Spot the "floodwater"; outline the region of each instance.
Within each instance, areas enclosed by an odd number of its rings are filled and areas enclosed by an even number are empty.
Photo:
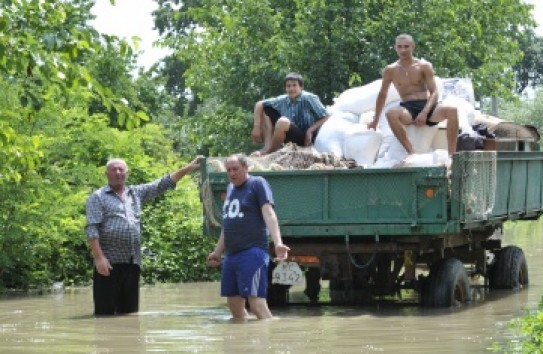
[[[68,289],[62,293],[20,297],[10,296],[0,298],[0,353],[132,353],[155,352],[230,353],[371,353],[375,352],[404,353],[487,353],[494,343],[504,343],[516,336],[507,326],[508,321],[536,308],[543,293],[543,220],[506,225],[505,244],[515,244],[523,248],[526,254],[530,275],[530,286],[520,291],[494,291],[483,295],[479,300],[458,308],[434,310],[424,309],[414,304],[382,304],[365,307],[305,306],[298,305],[273,311],[278,318],[270,321],[251,320],[245,323],[232,323],[224,300],[218,296],[219,283],[198,283],[142,287],[140,312],[134,315],[103,318],[92,317],[92,294],[90,288]],[[301,298],[300,288],[293,291],[291,296]]]

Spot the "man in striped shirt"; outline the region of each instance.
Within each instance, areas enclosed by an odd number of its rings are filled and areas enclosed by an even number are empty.
[[[125,161],[121,159],[112,159],[107,162],[106,169],[107,185],[92,193],[86,204],[86,213],[87,219],[86,232],[94,259],[93,292],[95,315],[110,315],[137,312],[139,308],[139,284],[141,261],[141,240],[140,220],[142,203],[164,193],[169,189],[174,189],[177,182],[185,175],[199,168],[199,162],[202,157],[199,156],[190,163],[180,169],[150,183],[137,185],[125,185],[128,174],[128,167]]]
[[[329,117],[325,108],[317,95],[303,90],[304,85],[302,76],[297,73],[289,73],[284,80],[286,94],[273,98],[266,99],[256,103],[254,113],[254,126],[251,135],[254,143],[260,143],[264,140],[264,145],[262,149],[253,153],[253,155],[265,155],[280,149],[284,142],[293,142],[300,146],[310,146],[314,141],[320,127]]]

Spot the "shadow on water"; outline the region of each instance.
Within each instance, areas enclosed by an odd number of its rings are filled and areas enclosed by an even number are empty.
[[[423,306],[414,299],[405,301],[391,300],[375,300],[373,303],[364,305],[350,304],[334,304],[325,302],[315,303],[303,302],[289,303],[288,307],[277,307],[271,308],[275,311],[281,313],[283,317],[288,317],[289,313],[293,313],[297,316],[301,314],[308,316],[321,316],[325,315],[330,316],[351,317],[365,314],[375,316],[395,316],[399,315],[418,316],[440,316],[450,314],[454,314],[466,311],[472,311],[480,307],[507,302],[509,310],[516,312],[524,310],[528,303],[529,285],[521,289],[511,290],[488,290],[481,286],[476,289],[476,299],[464,304],[447,308],[428,308]]]

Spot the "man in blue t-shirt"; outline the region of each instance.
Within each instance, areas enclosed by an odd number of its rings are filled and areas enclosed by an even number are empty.
[[[225,253],[221,275],[221,296],[227,297],[227,302],[234,319],[246,319],[247,313],[245,306],[247,298],[251,310],[258,319],[267,319],[272,317],[266,301],[268,281],[268,231],[274,243],[277,260],[285,260],[290,248],[283,244],[277,218],[274,209],[273,195],[268,182],[262,177],[249,175],[247,160],[244,155],[238,154],[228,158],[226,162],[226,168],[230,183],[227,189],[227,194],[223,209],[223,227],[220,238],[214,250],[208,257],[208,265],[215,267],[220,266],[222,253]]]
[[[284,142],[293,142],[300,146],[310,146],[314,141],[321,125],[328,119],[329,115],[317,95],[303,90],[304,83],[301,75],[297,73],[289,73],[284,80],[286,94],[273,98],[266,99],[256,103],[254,111],[254,126],[251,135],[254,143],[260,143],[264,140],[263,148],[253,153],[253,155],[264,155],[279,150]]]

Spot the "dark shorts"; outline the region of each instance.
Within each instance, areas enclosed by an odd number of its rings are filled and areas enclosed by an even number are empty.
[[[299,128],[291,121],[290,126],[285,138],[285,142],[292,142],[300,146],[305,146],[305,139],[306,131]],[[281,115],[275,108],[269,107],[264,106],[264,113],[270,118],[271,122],[274,128],[277,121],[281,116]],[[313,134],[312,142],[313,144],[318,133],[318,128]]]
[[[253,247],[234,254],[225,256],[223,263],[221,275],[221,296],[226,297],[240,296],[245,298],[251,296],[262,298],[266,298],[268,282],[268,270],[269,256],[267,252],[259,247]]]
[[[401,101],[400,106],[405,108],[410,114],[411,115],[413,120],[415,120],[418,115],[424,108],[427,102],[427,100],[414,100],[412,101],[408,101],[402,102]],[[430,121],[430,119],[437,105],[436,103],[430,110],[427,116],[426,125],[431,126],[437,125],[439,123]]]
[[[100,275],[94,267],[93,278],[93,294],[95,310],[94,315],[111,315],[138,312],[139,308],[139,290],[140,268],[137,264],[113,264],[109,276]]]

